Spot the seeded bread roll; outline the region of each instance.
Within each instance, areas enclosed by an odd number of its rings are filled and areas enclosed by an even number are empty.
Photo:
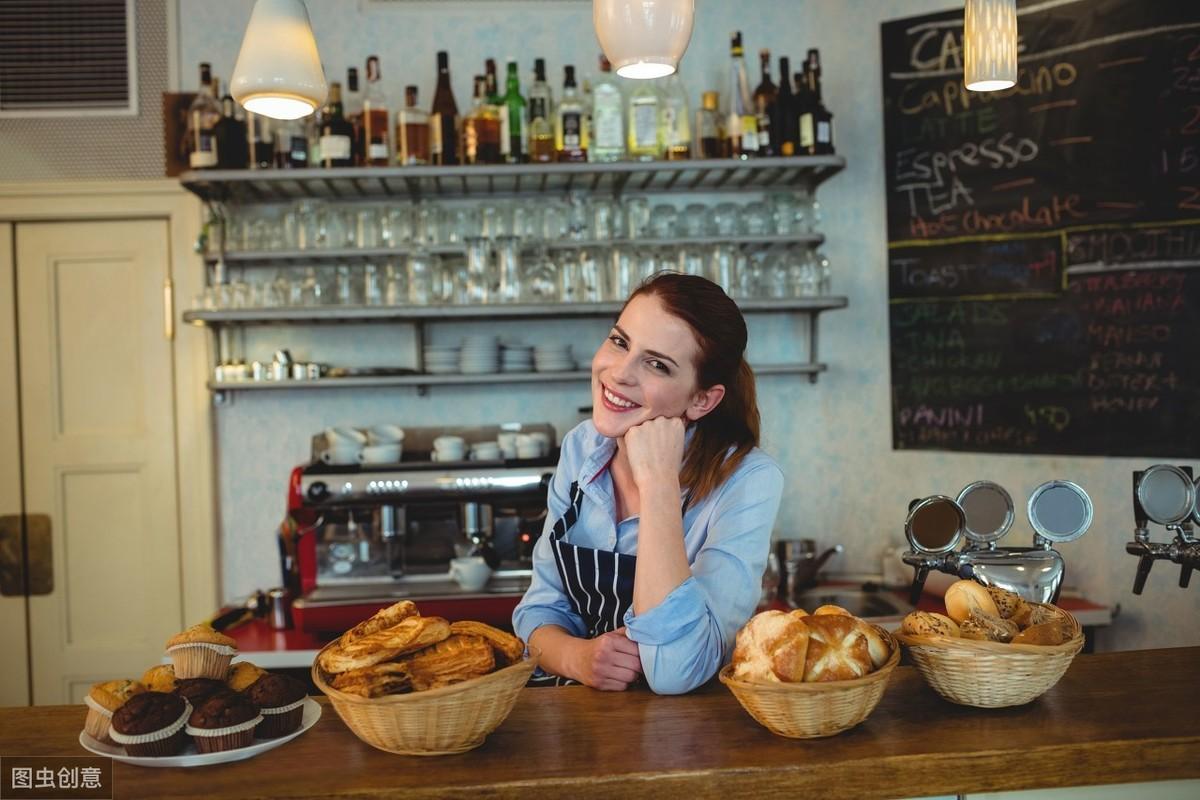
[[[975,613],[981,613],[991,617],[1000,618],[1000,612],[987,589],[981,585],[971,580],[958,580],[947,589],[944,600],[947,610],[948,616],[960,625]]]
[[[975,612],[959,626],[963,638],[992,641],[1004,643],[1011,642],[1020,630],[1014,622],[999,617],[979,612]]]
[[[961,633],[958,624],[947,616],[933,612],[913,611],[904,618],[901,628],[902,632],[910,635],[960,637]]]
[[[1026,601],[1014,592],[995,586],[988,586],[987,590],[997,607],[1000,618],[1013,620],[1019,626],[1023,627],[1028,624],[1028,620],[1032,609]]]

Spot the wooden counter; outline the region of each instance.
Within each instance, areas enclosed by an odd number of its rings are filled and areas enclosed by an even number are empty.
[[[712,683],[690,696],[658,697],[644,690],[612,695],[582,687],[525,690],[511,716],[479,749],[463,755],[433,758],[400,757],[377,751],[355,738],[326,703],[320,723],[296,740],[256,758],[222,766],[191,769],[147,769],[114,763],[116,797],[283,797],[287,798],[374,797],[607,798],[637,794],[661,798],[808,796],[827,798],[908,797],[971,792],[1200,778],[1200,699],[1195,680],[1200,673],[1200,648],[1080,655],[1057,687],[1025,707],[987,711],[956,706],[939,699],[911,667],[898,667],[879,707],[861,727],[830,739],[798,741],[775,737],[752,720],[723,686]],[[0,755],[87,755],[76,741],[86,712],[83,706],[0,709]]]

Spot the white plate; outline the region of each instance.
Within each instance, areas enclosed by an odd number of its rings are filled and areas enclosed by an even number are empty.
[[[141,757],[127,756],[123,748],[104,744],[94,739],[85,731],[81,731],[78,742],[85,749],[97,755],[110,757],[117,761],[147,767],[196,767],[244,760],[280,746],[304,733],[318,721],[322,713],[320,705],[309,696],[305,701],[301,726],[295,732],[279,738],[266,740],[255,740],[254,744],[233,750],[203,754],[197,752],[193,743],[189,743],[179,755],[164,757]]]

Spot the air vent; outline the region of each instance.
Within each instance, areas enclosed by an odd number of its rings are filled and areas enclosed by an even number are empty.
[[[0,0],[0,117],[102,116],[137,115],[135,30],[133,0]]]

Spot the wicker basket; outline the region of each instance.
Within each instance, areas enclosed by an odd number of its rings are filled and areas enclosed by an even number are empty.
[[[914,636],[898,632],[895,637],[906,646],[917,668],[928,684],[947,700],[962,705],[984,708],[997,708],[1027,704],[1056,684],[1084,644],[1081,627],[1073,615],[1057,609],[1068,617],[1074,635],[1062,645],[1046,646],[1012,644],[938,636]]]
[[[835,735],[862,723],[879,703],[891,674],[900,659],[900,648],[894,638],[884,629],[874,626],[892,649],[888,660],[877,670],[862,678],[843,681],[803,683],[774,683],[738,680],[732,677],[732,664],[726,665],[719,673],[720,681],[728,687],[743,707],[754,719],[777,735],[793,738],[821,738]]]
[[[484,676],[443,688],[374,698],[367,698],[342,692],[332,687],[327,676],[314,660],[311,673],[314,683],[329,699],[332,706],[353,733],[366,743],[386,752],[407,755],[444,755],[461,753],[480,746],[488,735],[499,726],[510,713],[520,692],[536,668],[538,652],[531,648],[530,655],[521,661]]]

